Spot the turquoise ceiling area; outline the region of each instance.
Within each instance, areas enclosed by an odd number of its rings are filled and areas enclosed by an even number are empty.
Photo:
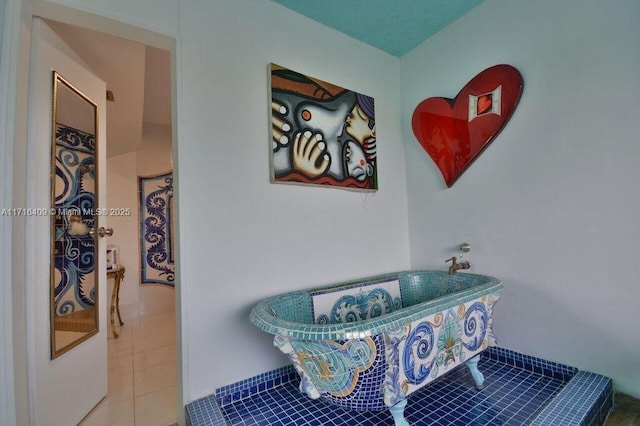
[[[408,52],[482,2],[482,0],[271,0],[363,42],[399,57]]]

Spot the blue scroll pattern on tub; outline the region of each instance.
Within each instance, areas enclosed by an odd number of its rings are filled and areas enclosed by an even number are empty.
[[[419,383],[429,376],[435,361],[433,358],[430,362],[426,362],[433,350],[434,346],[434,334],[432,324],[424,322],[417,325],[410,333],[407,339],[407,343],[405,347],[403,363],[407,367],[405,373],[410,382]]]
[[[54,316],[65,315],[94,306],[96,297],[95,278],[95,240],[87,233],[95,224],[95,136],[72,127],[57,123],[55,138],[55,178],[57,182],[53,199],[55,232],[54,243]]]
[[[385,403],[390,406],[405,398],[405,396],[432,381],[442,373],[470,359],[488,346],[495,346],[495,338],[492,333],[491,314],[493,306],[499,299],[498,295],[490,295],[477,300],[461,304],[457,308],[437,313],[425,319],[408,324],[401,328],[385,333],[385,339],[388,365],[394,366],[387,371],[385,382]]]
[[[336,302],[331,310],[330,316],[324,314],[319,316],[316,323],[319,324],[349,323],[378,317],[400,308],[400,298],[393,299],[391,295],[385,290],[381,288],[377,288],[367,293],[343,296]]]
[[[173,177],[171,172],[160,175],[147,177],[139,177],[140,211],[140,220],[141,280],[141,284],[162,284],[174,287],[175,276],[173,222]]]
[[[311,294],[314,307],[315,324],[332,324],[357,322],[382,316],[401,308],[401,298],[399,280],[390,281],[374,283],[369,285],[343,289],[337,291],[334,289],[322,290]]]

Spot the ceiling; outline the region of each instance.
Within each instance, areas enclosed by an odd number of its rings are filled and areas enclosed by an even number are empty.
[[[408,52],[482,2],[482,0],[271,0],[363,42],[399,57]]]
[[[171,102],[170,57],[169,52],[91,30],[49,21],[50,26],[107,85],[107,89],[113,92],[116,102],[107,102],[107,155],[112,156],[140,149],[143,123],[148,123],[171,126]],[[361,41],[398,57],[408,52],[479,4],[483,0],[271,0],[277,3]]]
[[[154,48],[121,38],[87,29],[48,20],[49,25],[98,77],[106,83],[107,89],[114,93],[115,102],[107,102],[107,157],[134,151],[141,147],[143,124],[147,123],[171,126],[171,105],[170,52]]]

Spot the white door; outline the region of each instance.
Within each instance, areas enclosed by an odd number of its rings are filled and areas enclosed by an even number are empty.
[[[29,410],[32,425],[65,426],[78,424],[107,393],[107,337],[108,325],[106,313],[107,298],[105,256],[107,239],[95,237],[93,253],[97,253],[90,275],[95,284],[90,290],[83,289],[75,294],[97,312],[97,330],[89,332],[78,339],[74,337],[80,320],[65,326],[59,336],[53,331],[52,323],[59,330],[52,308],[52,293],[58,294],[58,289],[52,290],[52,278],[57,272],[52,266],[58,238],[52,236],[52,228],[58,230],[58,221],[71,219],[63,213],[52,222],[52,215],[45,212],[52,206],[52,195],[58,184],[52,185],[52,169],[58,171],[53,165],[57,154],[52,154],[54,70],[97,106],[95,129],[95,156],[89,165],[83,163],[79,173],[94,173],[89,177],[96,192],[91,208],[100,209],[106,205],[106,85],[90,71],[68,46],[40,19],[34,18],[33,24],[29,95],[29,124],[27,152],[27,205],[35,210],[27,213],[26,222],[27,306]],[[105,218],[97,214],[92,224],[95,228],[106,227]],[[53,351],[52,334],[57,335]],[[90,240],[81,231],[85,242]],[[79,344],[67,344],[65,339]],[[88,280],[86,274],[79,281]]]

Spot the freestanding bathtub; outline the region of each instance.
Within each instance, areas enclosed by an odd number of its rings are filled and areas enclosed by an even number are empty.
[[[504,285],[493,277],[468,273],[449,274],[445,272],[424,270],[399,272],[283,294],[263,300],[253,308],[249,319],[261,330],[275,335],[274,344],[289,357],[301,378],[300,390],[313,399],[321,397],[347,409],[361,411],[374,411],[389,408],[397,426],[409,426],[403,415],[409,395],[462,363],[467,363],[478,390],[483,387],[484,378],[477,368],[480,352],[496,343],[492,330],[492,310]]]

